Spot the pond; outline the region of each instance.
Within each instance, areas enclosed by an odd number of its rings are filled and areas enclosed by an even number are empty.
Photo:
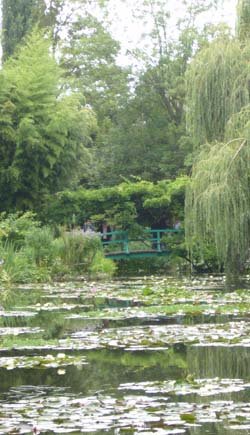
[[[100,283],[94,282],[56,283],[52,285],[20,286],[12,290],[4,306],[0,308],[0,434],[176,434],[202,435],[207,434],[233,435],[250,433],[250,293],[246,290],[224,291],[224,277],[209,277],[177,280],[170,277],[149,277]]]

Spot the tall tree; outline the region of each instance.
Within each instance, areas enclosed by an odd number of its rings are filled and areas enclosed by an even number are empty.
[[[43,0],[3,0],[2,3],[2,40],[3,60],[5,61],[9,56],[13,54],[15,50],[17,45],[21,42],[26,33],[30,31],[35,23],[37,22],[45,10],[45,4]]]
[[[61,64],[65,70],[70,88],[83,94],[87,105],[95,111],[98,122],[98,129],[94,139],[93,147],[92,147],[95,157],[92,162],[92,176],[88,180],[89,186],[95,186],[99,183],[104,184],[106,177],[102,179],[102,168],[105,167],[104,172],[106,175],[107,164],[110,159],[109,151],[110,149],[110,131],[117,122],[117,117],[120,110],[126,103],[129,95],[128,86],[128,69],[120,67],[117,63],[117,58],[119,54],[120,46],[119,44],[104,27],[103,23],[91,14],[85,14],[84,18],[79,15],[69,28],[67,40],[62,45],[62,53]],[[87,180],[83,179],[84,185]]]
[[[94,4],[94,9],[97,14],[104,6],[109,0],[95,0],[94,2],[91,0],[45,0],[46,4],[46,7],[41,24],[49,30],[51,35],[53,52],[55,52],[58,45],[61,40],[65,39],[65,36],[71,27],[71,24],[74,23],[76,17],[78,13],[83,17],[87,15],[90,12],[88,11],[93,9],[93,2]]]
[[[228,122],[233,113],[237,113],[242,107],[248,104],[249,100],[247,62],[247,52],[241,48],[241,42],[225,35],[225,37],[218,38],[207,47],[199,52],[191,64],[187,76],[187,123],[189,131],[193,138],[196,145],[200,145],[206,142],[211,142],[215,140],[223,141],[225,136],[225,129]]]
[[[170,23],[168,6],[167,2],[151,0],[137,3],[137,13],[142,15],[142,10],[154,17],[152,32],[147,37],[151,42],[154,55],[150,58],[137,50],[135,54],[145,61],[144,68],[137,79],[137,85],[125,106],[119,112],[107,136],[106,144],[99,156],[99,173],[100,177],[98,182],[112,184],[119,182],[122,177],[139,177],[155,181],[167,177],[173,178],[187,170],[186,163],[186,157],[192,150],[192,139],[186,135],[184,110],[185,104],[185,72],[193,55],[194,47],[198,47],[207,43],[207,35],[212,36],[221,29],[209,27],[198,30],[194,23],[200,12],[207,8],[211,2],[199,2],[189,10],[180,25],[178,38],[173,42],[169,37],[169,29]],[[139,9],[143,2],[143,8]]]
[[[197,157],[186,199],[186,228],[187,240],[191,247],[193,239],[199,240],[202,245],[212,241],[217,249],[218,258],[225,267],[229,280],[237,276],[249,255],[250,235],[250,187],[249,183],[250,139],[249,133],[250,105],[249,73],[250,55],[250,43],[246,29],[250,25],[248,12],[250,4],[249,0],[244,2],[239,2],[238,33],[241,39],[228,39],[215,41],[206,49],[200,52],[190,67],[188,83],[189,88],[187,104],[189,120],[192,127],[192,133],[196,138],[196,142],[199,146],[205,141],[214,141],[205,146]],[[239,28],[243,23],[243,29]]]
[[[49,0],[46,4],[45,12],[43,16],[42,23],[43,27],[46,27],[50,32],[52,43],[52,47],[54,54],[60,39],[60,35],[63,30],[66,30],[66,26],[69,25],[73,15],[76,4],[75,0],[71,1],[65,0]],[[82,0],[84,4],[87,1]]]
[[[120,110],[116,117],[116,121],[110,129],[106,146],[99,158],[103,162],[99,168],[100,174],[100,183],[114,184],[120,182],[121,178],[139,177],[147,180],[156,181],[165,178],[173,178],[185,170],[184,160],[187,153],[191,150],[191,146],[185,139],[185,121],[182,115],[185,90],[180,58],[174,59],[165,58],[165,86],[163,86],[161,76],[163,69],[163,65],[149,68],[141,77],[133,95],[123,109]]]
[[[125,4],[130,12],[130,15],[135,26],[137,24],[142,33],[139,39],[138,47],[131,51],[134,56],[139,57],[141,62],[151,65],[156,65],[162,56],[164,57],[169,51],[169,43],[177,39],[180,31],[187,30],[190,32],[190,44],[194,42],[191,37],[193,31],[197,32],[197,27],[201,28],[200,21],[201,14],[208,12],[211,14],[215,12],[219,0],[181,0],[177,2],[173,0],[139,0],[135,2],[134,0],[121,0],[117,2],[118,8],[120,3]],[[115,5],[112,11],[112,17],[114,14],[115,9],[119,19],[119,9],[116,10]]]
[[[79,9],[83,15],[91,6],[91,0],[2,0],[2,25],[3,31],[2,38],[3,58],[4,62],[9,56],[13,54],[17,45],[20,44],[25,35],[32,30],[34,24],[39,24],[40,27],[45,28],[50,31],[53,51],[54,53],[62,37],[67,31],[74,17]],[[103,6],[109,0],[97,0],[95,6]]]
[[[85,147],[89,140],[89,133],[95,123],[94,118],[90,110],[81,105],[80,99],[74,94],[67,96],[62,91],[60,69],[51,55],[49,41],[39,33],[33,32],[28,38],[25,45],[21,47],[16,57],[10,58],[5,64],[0,76],[0,177],[1,209],[21,209],[37,207],[45,194],[70,185],[79,179],[79,173],[87,170],[89,157]]]
[[[245,40],[250,39],[250,30],[249,26],[250,20],[250,4],[249,0],[240,0],[238,1],[237,10],[237,20],[236,24],[237,34],[239,40],[244,42]]]
[[[127,95],[127,71],[118,66],[116,62],[119,53],[120,47],[119,43],[115,40],[100,21],[91,14],[86,13],[84,17],[79,16],[72,24],[69,29],[67,41],[63,44],[61,64],[67,72],[67,76],[71,78],[71,86],[84,94],[87,103],[96,111],[99,121],[103,121],[106,117],[111,118],[116,112],[121,100],[121,96]]]

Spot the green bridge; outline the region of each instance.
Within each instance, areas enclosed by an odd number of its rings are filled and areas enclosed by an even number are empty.
[[[136,258],[144,258],[149,257],[171,255],[171,249],[168,245],[168,241],[173,241],[174,236],[177,234],[182,235],[183,231],[179,229],[146,229],[135,236],[130,236],[129,231],[114,231],[101,234],[103,247],[104,247],[105,256],[114,260]]]

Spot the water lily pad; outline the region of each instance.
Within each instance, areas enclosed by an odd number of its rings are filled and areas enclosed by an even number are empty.
[[[87,364],[85,357],[77,356],[67,355],[63,353],[59,353],[55,356],[50,354],[37,356],[27,356],[5,357],[0,357],[0,367],[5,368],[8,370],[19,368],[39,369],[44,368],[56,368],[71,365],[81,366]]]
[[[244,289],[233,292],[221,291],[224,281],[223,276],[187,278],[180,280],[170,277],[150,277],[108,282],[94,282],[56,283],[21,286],[14,291],[13,305],[0,311],[1,319],[0,332],[2,355],[0,359],[1,380],[0,393],[0,433],[96,433],[181,434],[189,432],[199,435],[206,433],[225,433],[233,435],[239,431],[249,432],[250,413],[248,371],[250,339],[250,293]]]
[[[20,430],[23,425],[30,427],[30,431],[35,426],[40,432],[48,430],[52,433],[64,433],[76,431],[90,433],[88,432],[108,431],[120,427],[120,433],[126,433],[126,429],[131,428],[137,433],[164,433],[183,433],[194,424],[201,425],[203,421],[218,423],[224,422],[225,427],[245,430],[249,425],[244,421],[241,425],[240,421],[228,424],[235,414],[241,413],[247,419],[250,415],[250,403],[245,403],[243,412],[241,404],[236,404],[231,401],[220,401],[205,403],[168,402],[164,397],[145,395],[126,395],[119,399],[105,395],[74,398],[66,393],[62,395],[52,396],[24,397],[11,403],[0,403],[2,411],[0,422],[0,431],[4,432],[16,430]]]
[[[0,336],[8,335],[12,335],[29,334],[35,334],[39,333],[43,331],[44,330],[38,327],[33,328],[31,327],[4,327],[0,328]]]

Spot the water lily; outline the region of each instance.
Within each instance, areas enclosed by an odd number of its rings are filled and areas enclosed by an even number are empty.
[[[58,359],[65,359],[66,356],[65,353],[58,353],[57,356]]]

